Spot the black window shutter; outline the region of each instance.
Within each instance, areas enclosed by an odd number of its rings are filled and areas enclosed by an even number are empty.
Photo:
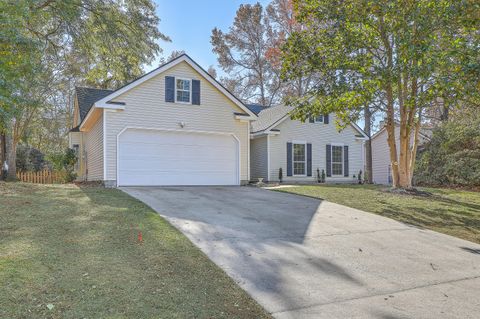
[[[332,145],[328,144],[326,146],[326,173],[327,177],[331,177],[332,173],[331,168],[331,146]]]
[[[292,143],[287,142],[287,176],[292,176]]]
[[[324,124],[329,124],[329,114],[325,114],[323,117]]]
[[[344,148],[344,177],[348,177],[349,175],[349,161],[348,146],[345,145]]]
[[[309,119],[309,123],[314,123],[315,122],[315,118],[314,117],[310,117]]]
[[[307,176],[312,176],[312,144],[308,143],[307,146]]]
[[[196,105],[200,105],[200,81],[198,80],[192,80],[192,104]]]
[[[166,76],[165,79],[165,102],[175,102],[175,78],[171,76]]]

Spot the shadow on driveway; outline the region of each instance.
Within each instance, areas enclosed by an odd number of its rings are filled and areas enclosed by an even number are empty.
[[[130,187],[122,189],[152,207],[183,233],[269,311],[279,318],[334,318],[353,317],[398,318],[411,317],[434,318],[441,317],[440,299],[445,298],[438,286],[455,282],[457,286],[464,280],[477,280],[480,274],[477,257],[466,251],[457,248],[471,243],[462,240],[405,225],[387,218],[324,201],[296,195],[246,187]],[[464,287],[451,296],[449,302],[458,306],[464,319],[478,309],[474,290]],[[396,304],[395,298],[384,299],[384,295],[403,295],[402,303]],[[432,310],[428,313],[424,312],[426,305]],[[478,245],[468,245],[480,249]]]

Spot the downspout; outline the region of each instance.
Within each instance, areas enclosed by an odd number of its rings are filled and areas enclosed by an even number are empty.
[[[267,181],[270,181],[270,136],[271,135],[267,134]]]
[[[251,179],[250,172],[250,129],[251,121],[248,121],[247,124],[247,185],[250,181],[250,177]]]
[[[103,178],[104,184],[107,179],[107,170],[106,163],[107,165],[106,156],[106,120],[107,110],[105,109],[103,109],[103,155],[102,153],[103,159]]]

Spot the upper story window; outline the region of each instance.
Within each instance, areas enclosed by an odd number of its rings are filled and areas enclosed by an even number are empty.
[[[324,122],[324,118],[323,115],[320,115],[316,117],[315,116],[314,121],[316,123],[322,123]]]
[[[176,81],[176,102],[186,103],[190,103],[191,101],[191,80],[185,79],[181,79],[177,78]]]

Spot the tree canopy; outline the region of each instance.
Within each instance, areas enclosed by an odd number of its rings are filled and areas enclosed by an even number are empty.
[[[320,82],[300,97],[290,98],[289,103],[297,107],[294,116],[303,120],[313,115],[335,112],[342,126],[352,121],[365,105],[377,103],[386,116],[394,187],[410,188],[418,143],[418,134],[422,120],[422,114],[447,92],[449,98],[443,102],[458,104],[467,99],[475,99],[478,93],[480,62],[478,58],[479,43],[478,38],[479,16],[471,11],[479,11],[479,4],[473,1],[434,1],[430,0],[408,1],[384,0],[380,1],[356,0],[339,1],[321,0],[295,0],[294,5],[296,17],[303,28],[291,34],[283,48],[283,77],[287,80],[310,74],[321,74]],[[400,123],[400,144],[395,142],[395,120]]]
[[[116,88],[143,74],[143,65],[150,64],[161,51],[158,40],[170,41],[168,37],[161,33],[158,29],[159,18],[155,15],[155,4],[150,0],[20,0],[2,0],[0,4],[0,16],[2,27],[0,65],[0,132],[8,137],[10,173],[15,175],[15,146],[21,139],[29,141],[33,138],[27,135],[35,129],[42,130],[43,125],[31,125],[44,119],[58,121],[63,121],[62,125],[55,125],[51,127],[61,131],[56,135],[65,135],[68,124],[72,92],[75,85],[83,85],[106,88]],[[49,136],[46,131],[42,136]]]
[[[312,74],[298,77],[290,81],[281,81],[281,48],[293,32],[302,29],[295,17],[291,0],[274,0],[264,8],[258,3],[253,5],[247,4],[240,5],[232,25],[227,33],[215,27],[212,31],[211,41],[213,48],[213,52],[217,54],[219,65],[229,75],[220,79],[222,83],[245,102],[253,102],[268,106],[281,102],[284,97],[293,95],[300,96],[313,84],[316,77]]]

